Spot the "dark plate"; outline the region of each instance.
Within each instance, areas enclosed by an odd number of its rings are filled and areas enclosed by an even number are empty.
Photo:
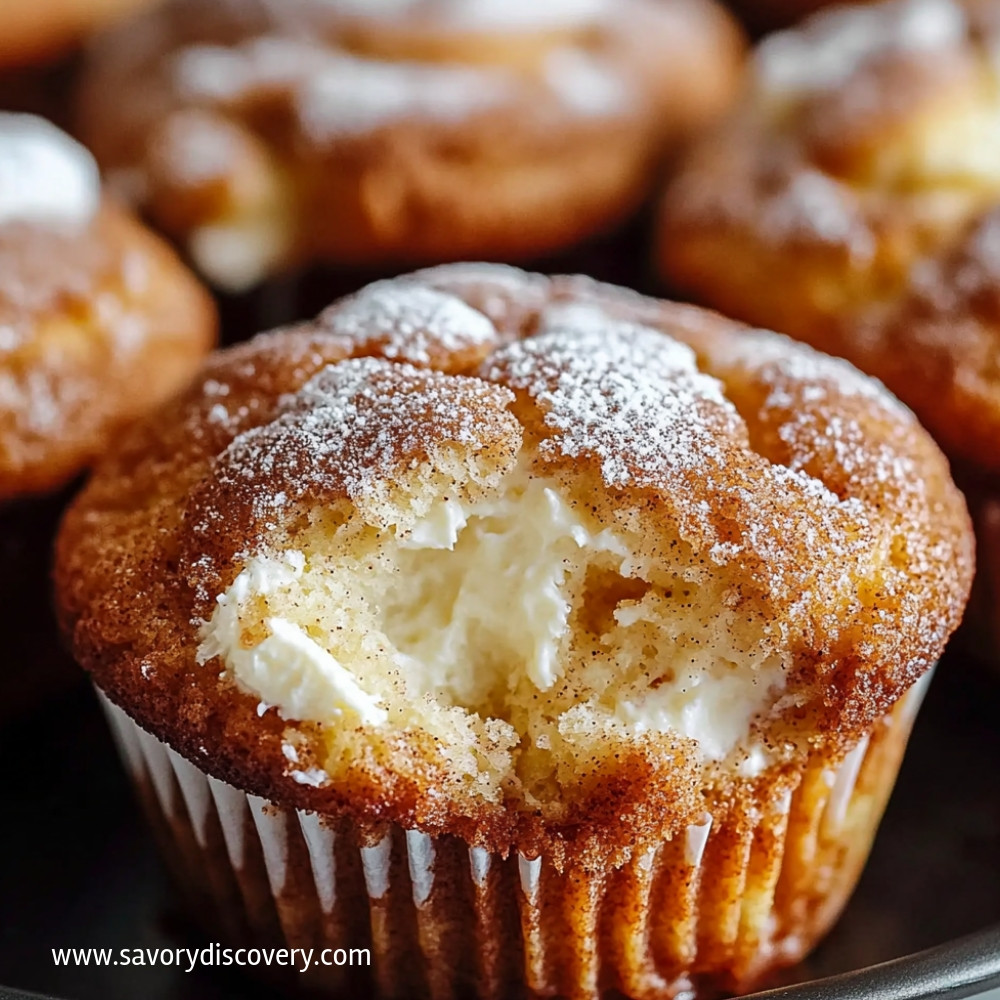
[[[220,1000],[237,996],[249,1000],[273,1000],[274,994],[238,974],[202,968],[190,974],[175,968],[56,968],[49,949],[66,947],[141,948],[194,945],[199,941],[180,918],[91,694],[81,690],[35,719],[0,732],[0,769],[4,794],[0,842],[0,983],[71,1000]],[[840,1000],[965,995],[1000,983],[1000,932],[977,933],[1000,920],[1000,678],[953,655],[941,665],[920,719],[895,793],[859,889],[840,923],[811,960],[793,971],[777,996]],[[927,956],[875,970],[870,966],[944,944]],[[796,988],[793,984],[847,973],[847,978]],[[0,1000],[17,996],[0,988]]]

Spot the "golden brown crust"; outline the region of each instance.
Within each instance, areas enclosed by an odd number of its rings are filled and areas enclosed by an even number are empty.
[[[753,90],[733,118],[697,149],[667,194],[660,233],[659,263],[671,285],[736,317],[785,332],[848,360],[879,378],[911,406],[949,454],[996,473],[1000,466],[995,443],[1000,432],[1000,377],[995,361],[1000,339],[1000,174],[995,167],[995,67],[989,60],[1000,29],[991,6],[974,1],[922,0],[876,4],[860,10],[821,14],[800,29],[767,41],[758,57]]]
[[[92,58],[81,111],[84,133],[104,166],[127,176],[140,201],[166,230],[184,242],[214,280],[227,285],[251,284],[267,273],[317,259],[352,263],[423,262],[469,257],[528,258],[561,248],[620,219],[648,193],[652,172],[667,144],[705,122],[728,103],[736,82],[743,44],[731,20],[709,0],[626,0],[565,26],[521,28],[515,14],[498,29],[463,23],[454,6],[417,2],[411,15],[358,15],[359,6],[303,0],[268,6],[241,1],[210,7],[197,0],[175,0],[111,38]],[[218,245],[219,227],[250,228],[259,242],[259,259],[234,263]]]
[[[317,787],[292,780],[283,746],[289,724],[207,666],[197,667],[198,623],[249,557],[267,547],[290,546],[310,510],[336,516],[345,501],[367,505],[439,445],[457,445],[481,456],[515,454],[522,434],[538,440],[538,460],[550,473],[578,483],[595,512],[635,508],[648,524],[651,547],[668,526],[708,559],[729,563],[738,582],[731,598],[748,614],[781,622],[796,653],[788,682],[789,704],[766,725],[765,736],[783,751],[767,782],[799,767],[812,746],[837,755],[858,741],[939,655],[964,606],[973,570],[968,514],[940,453],[906,409],[847,365],[696,309],[651,300],[580,278],[543,278],[500,267],[460,265],[373,286],[310,323],[214,355],[191,390],[132,431],[102,466],[67,516],[58,542],[57,589],[61,617],[78,659],[113,701],[204,770],[281,804],[352,817],[368,827],[389,821],[435,834],[452,833],[500,852],[618,856],[696,820],[710,801],[721,816],[732,798],[752,793],[754,783],[704,775],[688,740],[648,733],[581,768],[557,815],[509,803],[438,795],[432,756],[412,731],[393,737],[388,758],[361,752],[344,779]],[[694,349],[701,373],[689,367],[686,344]]]
[[[0,500],[51,489],[67,482],[103,452],[121,427],[177,390],[192,375],[215,340],[216,312],[207,294],[166,245],[119,208],[107,202],[92,222],[80,229],[11,221],[0,226],[0,394]]]
[[[0,15],[0,67],[22,66],[53,58],[70,48],[96,29],[149,4],[150,0],[46,0],[42,4],[31,0],[5,0]]]

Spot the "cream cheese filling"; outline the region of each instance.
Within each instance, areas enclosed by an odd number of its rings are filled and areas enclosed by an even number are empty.
[[[543,692],[552,688],[561,673],[560,648],[567,631],[570,608],[564,589],[568,569],[582,551],[627,553],[622,543],[609,531],[591,532],[550,483],[534,479],[510,486],[500,497],[469,506],[446,499],[401,537],[400,571],[386,594],[382,609],[384,630],[410,666],[433,664],[441,682],[464,687],[459,676],[482,649],[491,648],[497,660],[519,663],[534,687]]]
[[[769,756],[752,739],[753,721],[782,694],[787,663],[726,601],[722,583],[708,576],[697,582],[664,565],[662,556],[646,562],[624,531],[600,525],[574,507],[554,481],[513,472],[498,495],[475,501],[441,495],[418,519],[381,531],[368,554],[291,551],[253,558],[218,600],[210,620],[202,627],[199,663],[220,658],[225,674],[287,719],[344,725],[424,727],[435,733],[453,733],[440,713],[460,712],[510,731],[510,743],[545,748],[603,729],[630,736],[670,732],[696,741],[706,759],[723,760],[735,750],[757,770]]]
[[[251,561],[226,592],[219,596],[211,622],[204,630],[197,654],[198,661],[203,664],[216,657],[222,658],[228,672],[246,689],[258,696],[266,705],[277,707],[287,719],[326,721],[348,713],[356,715],[362,724],[379,725],[386,721],[387,714],[379,705],[380,698],[364,691],[356,677],[315,641],[297,624],[280,617],[268,616],[262,622],[270,634],[255,644],[247,645],[241,616],[249,602],[293,587],[301,578],[305,563],[303,553],[292,551],[280,558],[258,557]]]

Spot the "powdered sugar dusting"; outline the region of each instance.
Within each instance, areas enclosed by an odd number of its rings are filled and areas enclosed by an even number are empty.
[[[280,486],[285,504],[308,494],[328,493],[356,500],[369,496],[376,482],[390,478],[412,460],[428,460],[431,449],[445,442],[475,448],[500,425],[500,418],[512,397],[508,390],[474,379],[447,375],[367,356],[327,366],[295,393],[285,397],[274,421],[238,435],[217,461],[216,478],[221,484],[264,479],[274,484],[269,496],[272,502]]]
[[[966,14],[954,0],[891,0],[882,3],[833,9],[812,18],[804,28],[779,33],[763,43],[757,57],[758,78],[767,90],[801,93],[841,86],[867,59],[886,51],[932,52],[963,40],[967,30]]]
[[[167,85],[177,93],[182,107],[218,108],[235,111],[261,97],[282,94],[303,138],[319,144],[353,137],[411,118],[456,123],[504,106],[513,108],[526,99],[557,101],[564,111],[588,117],[619,114],[635,103],[631,70],[575,43],[571,37],[559,38],[540,72],[525,73],[512,65],[382,59],[354,51],[339,37],[338,18],[392,18],[397,29],[409,24],[441,34],[474,30],[548,30],[556,26],[583,25],[607,20],[612,9],[607,0],[557,0],[556,4],[501,0],[419,3],[409,0],[381,4],[358,3],[353,0],[327,0],[328,11],[286,10],[281,3],[254,10],[252,17],[239,1],[223,17],[232,19],[233,42],[215,45],[210,31],[201,42],[196,35],[167,57]]]
[[[257,93],[269,89],[294,86],[325,65],[328,58],[327,52],[318,46],[295,39],[287,39],[275,36],[265,36],[227,47],[211,45],[191,45],[178,51],[172,61],[172,80],[181,97],[188,100],[225,104],[253,97]]]
[[[246,429],[238,402],[207,383],[201,425],[229,427],[232,435],[189,511],[189,522],[206,543],[223,529],[252,555],[307,503],[311,509],[348,499],[371,524],[399,515],[396,490],[411,472],[421,478],[456,447],[467,459],[497,444],[504,461],[513,461],[526,431],[533,454],[567,472],[599,475],[600,489],[648,489],[687,543],[715,564],[734,564],[798,615],[821,602],[831,623],[856,599],[856,584],[867,561],[884,559],[899,526],[879,509],[887,497],[906,510],[926,504],[917,463],[910,454],[914,419],[886,391],[851,367],[772,334],[749,331],[726,337],[723,354],[710,332],[703,341],[692,316],[651,302],[608,293],[597,286],[524,275],[517,295],[517,271],[470,267],[437,269],[370,286],[300,329],[304,347],[296,349],[296,330],[285,330],[272,339],[290,365],[304,351],[323,350],[331,360],[261,414],[262,424]],[[504,297],[530,302],[519,340],[495,339],[495,327],[472,303],[492,287]],[[478,378],[449,374],[466,350],[482,360]],[[233,367],[249,377],[246,348],[233,353]],[[266,367],[279,359],[258,347],[254,364]],[[197,572],[198,579],[222,566],[217,553]],[[801,560],[802,549],[827,553],[824,561]],[[721,380],[743,388],[730,400]]]
[[[233,126],[215,114],[197,111],[177,112],[169,117],[151,150],[151,157],[159,161],[157,165],[166,175],[179,179],[186,187],[225,180],[240,162],[245,150]]]
[[[768,239],[779,242],[801,236],[827,244],[845,246],[856,261],[865,261],[873,257],[876,247],[875,238],[863,220],[861,208],[855,196],[848,188],[816,170],[802,169],[789,180],[786,186],[765,202],[760,224],[763,233]]]
[[[192,45],[178,52],[173,61],[173,75],[178,92],[186,99],[226,106],[249,100],[265,92],[286,91],[305,135],[320,140],[362,133],[403,118],[417,116],[451,121],[489,109],[510,97],[512,83],[501,71],[478,68],[364,59],[304,38],[275,35],[256,38],[231,46]]]
[[[487,368],[487,376],[529,394],[543,410],[545,425],[555,434],[539,447],[543,455],[577,458],[584,456],[598,458],[606,487],[663,485],[674,471],[698,469],[713,458],[722,460],[718,441],[738,432],[740,421],[736,410],[722,395],[720,383],[699,371],[692,349],[649,328],[616,321],[591,306],[557,306],[544,315],[538,335],[498,351]]]
[[[334,335],[345,337],[357,344],[365,343],[377,348],[384,357],[424,366],[444,353],[453,354],[483,347],[497,341],[497,331],[488,318],[458,298],[419,284],[384,281],[369,286],[356,295],[321,315],[319,325]]]
[[[527,282],[532,276],[512,265],[488,262],[460,262],[449,264],[445,264],[415,272],[411,277],[432,287],[457,284],[470,287],[485,284],[502,287],[505,291],[513,293],[522,292]]]
[[[629,87],[619,71],[588,53],[576,48],[566,47],[554,50],[546,57],[544,68],[545,80],[566,106],[584,115],[597,117],[620,114],[634,104],[638,95]]]
[[[912,416],[907,408],[876,380],[865,375],[848,362],[822,354],[808,346],[768,332],[757,334],[749,334],[732,349],[731,359],[735,364],[742,362],[753,369],[759,379],[769,384],[771,391],[764,404],[766,408],[796,410],[800,402],[811,404],[827,403],[834,392],[843,397],[859,397],[904,420]],[[799,414],[792,412],[793,421]]]
[[[323,69],[300,83],[296,100],[297,111],[305,133],[319,140],[361,134],[398,120],[416,116],[442,121],[458,121],[495,108],[513,95],[515,86],[513,79],[498,71],[487,72],[476,68],[400,62],[394,63],[361,60],[348,55],[331,53]]]

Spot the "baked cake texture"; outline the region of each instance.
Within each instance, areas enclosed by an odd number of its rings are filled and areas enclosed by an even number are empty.
[[[743,46],[733,20],[710,0],[571,0],[542,4],[519,0],[478,0],[461,4],[430,0],[367,5],[351,0],[285,0],[281,2],[174,0],[109,35],[93,52],[82,98],[81,128],[102,164],[161,227],[182,243],[204,274],[227,291],[242,291],[274,275],[317,262],[367,268],[477,257],[537,259],[620,223],[653,190],[655,171],[666,150],[722,109],[735,92]]]
[[[924,679],[961,616],[974,567],[968,515],[939,450],[903,405],[847,364],[695,308],[660,302],[582,278],[546,278],[499,266],[457,264],[370,286],[309,321],[214,355],[190,390],[130,433],[70,509],[58,542],[56,584],[66,634],[103,696],[136,776],[189,884],[210,896],[223,924],[280,925],[284,940],[366,941],[375,950],[378,989],[506,995],[510,988],[583,997],[618,989],[632,997],[671,996],[699,983],[741,989],[808,950],[846,901],[891,786]],[[223,902],[235,877],[244,909]]]

